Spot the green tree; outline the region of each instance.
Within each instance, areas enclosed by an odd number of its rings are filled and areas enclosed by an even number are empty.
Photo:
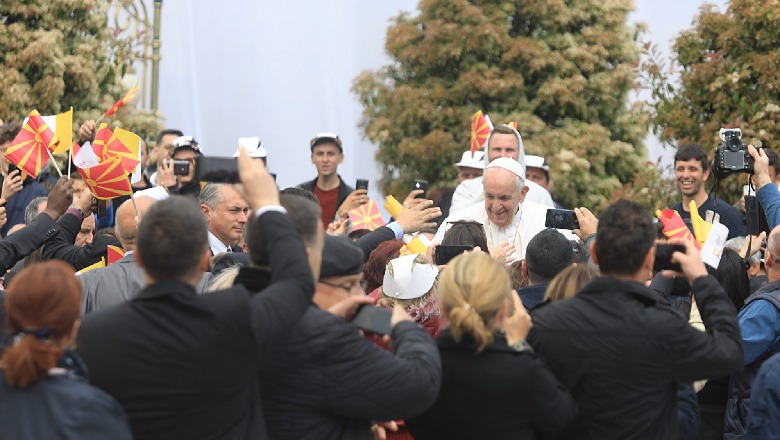
[[[652,208],[666,204],[665,192],[653,190],[660,184],[656,165],[648,164],[642,142],[649,124],[640,107],[628,103],[628,94],[635,88],[640,50],[637,40],[638,31],[626,23],[634,4],[629,0],[558,0],[540,1],[421,0],[417,17],[401,14],[387,32],[386,49],[395,62],[376,71],[365,72],[356,78],[352,87],[364,108],[361,126],[367,139],[379,145],[377,160],[382,165],[384,191],[402,196],[416,177],[445,185],[455,177],[452,165],[469,146],[471,115],[481,108],[496,124],[517,120],[527,153],[545,156],[551,164],[555,199],[568,206],[587,206],[599,211],[614,197],[630,196]],[[631,186],[631,182],[641,183],[644,189]]]
[[[718,131],[722,126],[741,127],[744,142],[774,146],[773,140],[780,139],[780,30],[780,10],[776,1],[732,0],[727,10],[722,13],[715,5],[706,5],[702,7],[691,28],[681,33],[676,39],[673,48],[675,62],[667,64],[656,54],[644,65],[655,97],[655,129],[664,141],[676,146],[692,142],[701,144],[713,154],[719,141]],[[724,186],[726,199],[736,199],[741,192],[741,179],[729,178]]]
[[[131,42],[115,37],[107,23],[107,13],[110,2],[103,0],[2,0],[0,4],[0,120],[19,120],[34,108],[45,114],[59,113],[74,107],[74,134],[85,119],[95,119],[126,93],[121,84],[121,77],[135,58],[130,48]],[[157,116],[126,107],[108,121],[113,125],[121,125],[143,136],[154,136],[159,128]]]

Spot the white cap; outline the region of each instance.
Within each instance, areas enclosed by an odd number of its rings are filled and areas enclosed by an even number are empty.
[[[545,163],[545,159],[541,156],[529,155],[525,155],[526,163],[526,167],[539,168],[549,172],[549,166]]]
[[[238,157],[239,153],[238,153],[241,146],[245,148],[250,157],[257,158],[262,158],[267,157],[267,152],[265,148],[262,144],[259,137],[239,137],[238,140],[238,147],[233,157]]]
[[[483,158],[484,158],[484,151],[478,150],[474,152],[473,157],[470,150],[463,153],[461,160],[454,165],[457,167],[464,167],[480,169],[484,169],[485,166]]]
[[[501,157],[493,160],[487,165],[487,169],[494,168],[501,168],[509,171],[521,178],[524,182],[526,179],[524,168],[521,164],[513,159],[505,157]]]
[[[419,254],[410,254],[393,259],[388,262],[384,276],[382,288],[383,294],[389,297],[400,299],[412,299],[419,298],[426,294],[432,287],[439,273],[438,269],[435,265],[423,263],[415,263],[415,259]]]

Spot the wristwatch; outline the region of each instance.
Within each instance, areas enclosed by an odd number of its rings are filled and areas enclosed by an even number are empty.
[[[530,345],[526,340],[521,340],[517,342],[516,342],[511,345],[511,348],[518,352],[529,351],[533,352],[533,348]]]

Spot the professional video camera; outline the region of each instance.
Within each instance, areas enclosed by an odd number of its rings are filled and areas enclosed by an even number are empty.
[[[741,139],[742,134],[740,129],[721,128],[719,134],[722,141],[718,145],[715,152],[715,157],[713,169],[717,177],[724,177],[734,173],[743,173],[752,174],[754,170],[754,160],[747,150],[747,144],[742,143]]]

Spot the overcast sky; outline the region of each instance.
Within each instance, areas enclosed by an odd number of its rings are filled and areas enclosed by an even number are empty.
[[[338,172],[352,185],[357,177],[375,182],[381,176],[374,157],[376,147],[363,139],[358,126],[362,109],[350,91],[352,79],[365,69],[376,69],[391,62],[384,51],[385,35],[391,19],[403,10],[416,14],[417,0],[297,0],[289,2],[246,0],[226,0],[216,7],[213,2],[167,1],[163,2],[159,108],[165,117],[165,125],[195,136],[209,155],[233,155],[237,138],[243,136],[260,136],[269,153],[269,168],[277,173],[280,187],[292,186],[317,175],[309,157],[309,141],[317,132],[338,132],[344,142],[345,160]],[[650,38],[667,52],[675,35],[689,27],[703,2],[698,0],[636,0],[637,9],[631,19],[648,24]],[[647,143],[652,158],[671,153],[651,137]],[[371,198],[384,199],[373,182],[370,188]]]

